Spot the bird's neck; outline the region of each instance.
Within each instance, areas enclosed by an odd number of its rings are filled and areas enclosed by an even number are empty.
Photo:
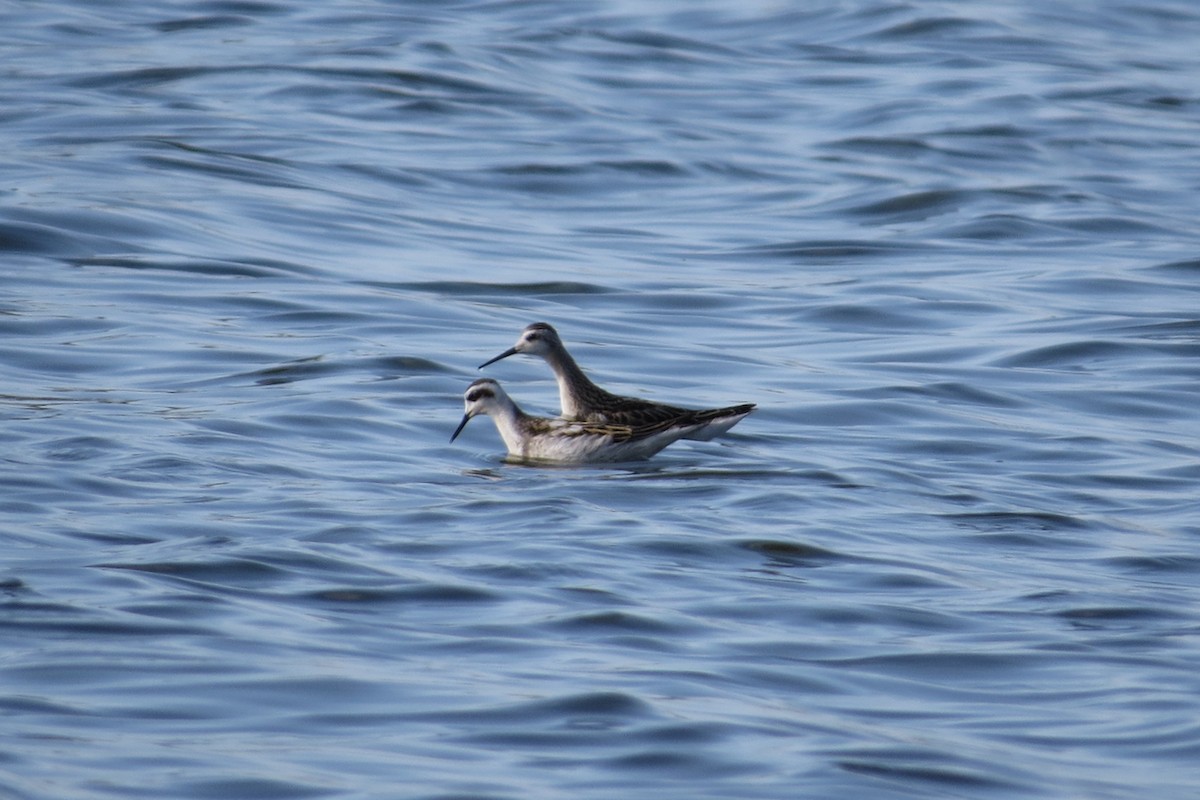
[[[526,443],[526,434],[522,423],[527,416],[517,405],[510,400],[492,409],[490,414],[510,454],[516,456],[520,456],[524,454]]]
[[[566,351],[556,349],[547,354],[546,359],[556,377],[559,390],[562,417],[570,419],[583,417],[582,402],[583,395],[592,394],[600,391]]]

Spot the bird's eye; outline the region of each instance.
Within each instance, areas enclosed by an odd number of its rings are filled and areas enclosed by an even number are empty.
[[[527,339],[531,341],[535,341],[541,339],[541,334],[537,332],[532,332],[527,335]]]

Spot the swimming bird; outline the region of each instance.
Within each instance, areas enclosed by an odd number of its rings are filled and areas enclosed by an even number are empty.
[[[700,423],[682,424],[669,420],[637,426],[595,423],[533,416],[522,411],[494,379],[485,378],[474,381],[464,393],[465,414],[449,440],[453,442],[473,417],[484,413],[492,418],[512,458],[526,460],[565,463],[587,463],[620,462],[646,459],[693,430]]]
[[[591,423],[623,425],[638,427],[653,424],[667,424],[692,428],[682,438],[706,441],[728,430],[756,408],[755,404],[749,403],[713,409],[696,410],[663,404],[641,399],[616,395],[604,390],[591,381],[567,351],[555,329],[546,322],[536,322],[526,327],[514,346],[480,365],[479,369],[518,353],[539,356],[547,362],[555,374],[560,394],[561,412],[563,418]]]

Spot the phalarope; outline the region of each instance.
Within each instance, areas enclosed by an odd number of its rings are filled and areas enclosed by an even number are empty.
[[[634,461],[648,458],[694,429],[698,423],[682,424],[669,420],[639,426],[604,424],[531,416],[522,411],[495,380],[486,378],[473,381],[464,394],[465,414],[449,440],[453,442],[471,419],[480,414],[490,415],[508,449],[509,456],[517,459],[564,463],[590,463]]]
[[[637,427],[654,424],[669,424],[692,427],[682,438],[706,441],[728,430],[757,407],[751,403],[713,409],[694,410],[613,394],[602,389],[590,380],[569,354],[555,329],[547,323],[539,322],[527,326],[514,346],[480,365],[479,369],[518,353],[540,356],[549,364],[555,375],[559,390],[562,416],[567,419],[591,423],[623,425]]]

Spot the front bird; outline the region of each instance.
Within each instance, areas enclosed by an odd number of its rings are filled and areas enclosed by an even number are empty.
[[[510,457],[514,459],[569,464],[622,462],[646,459],[694,430],[696,424],[680,424],[673,421],[663,421],[637,426],[595,423],[555,418],[536,417],[523,412],[494,379],[479,379],[470,384],[464,395],[465,414],[449,440],[453,442],[472,418],[481,414],[490,416],[504,441]]]

